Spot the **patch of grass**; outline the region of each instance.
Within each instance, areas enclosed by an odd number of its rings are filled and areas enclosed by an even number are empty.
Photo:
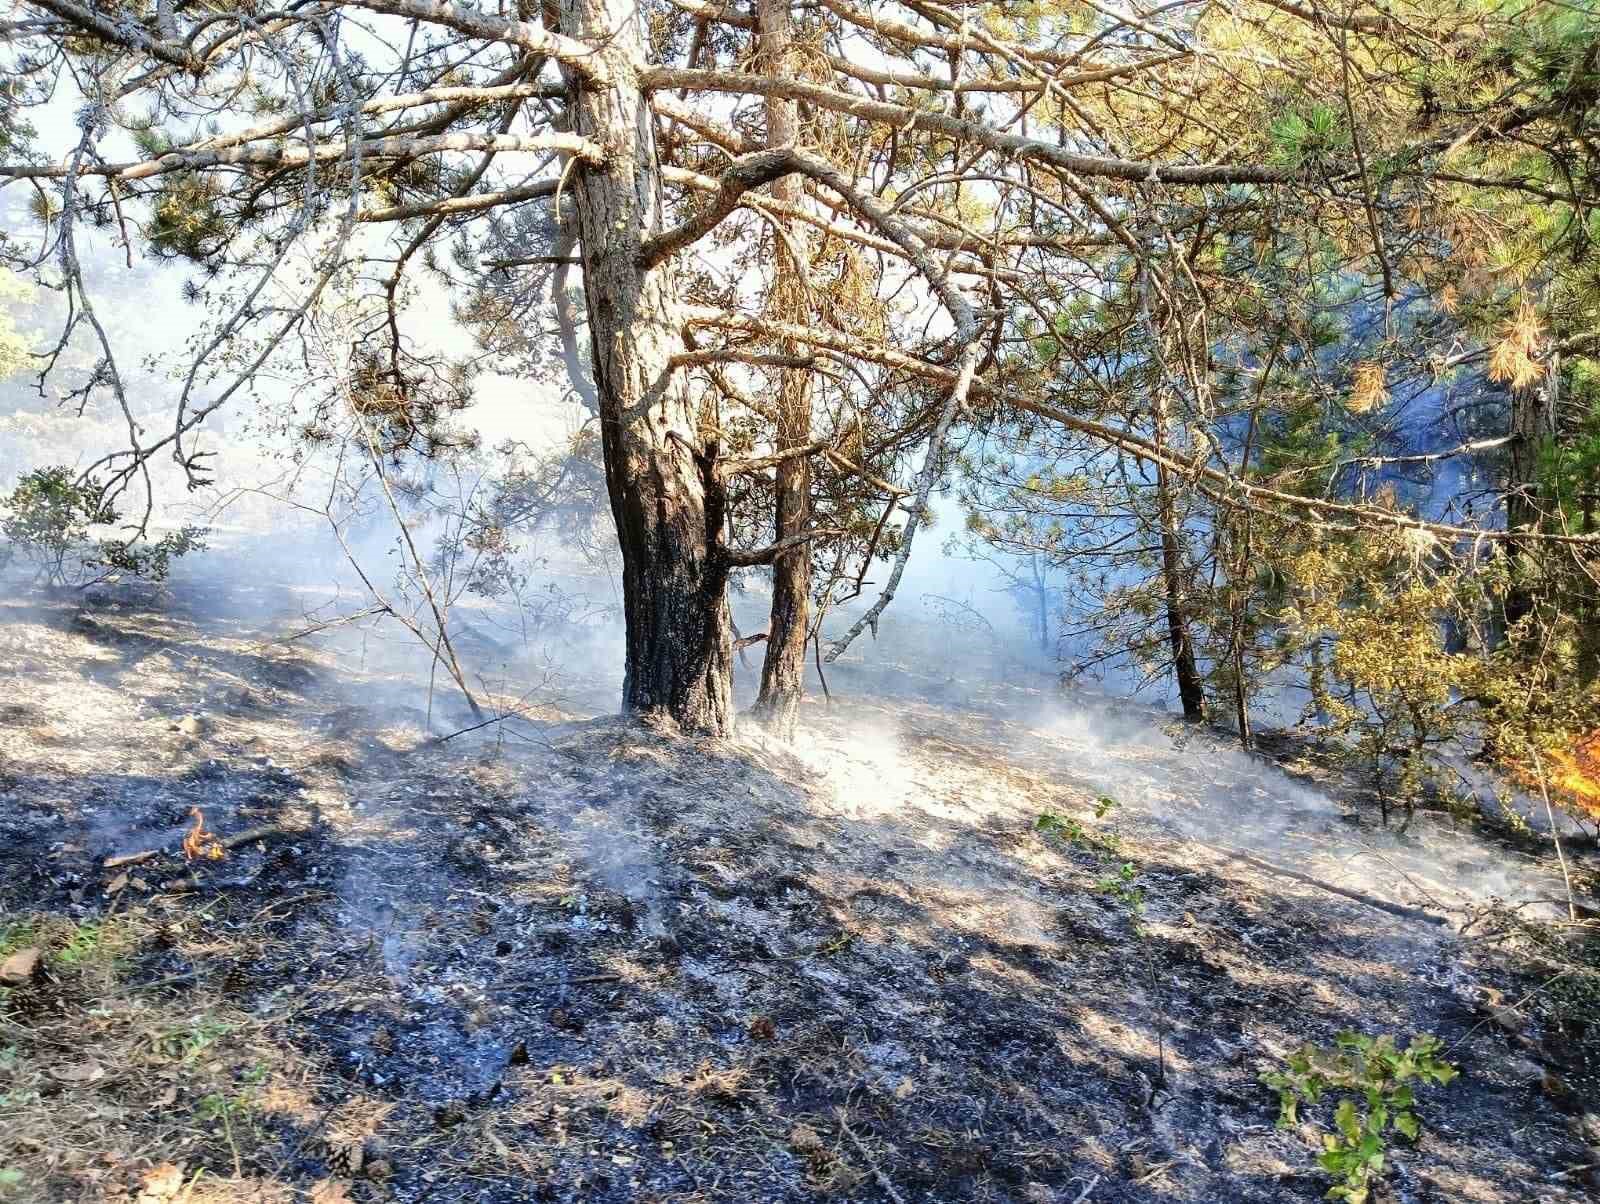
[[[114,922],[92,921],[74,922],[64,917],[39,915],[20,918],[0,924],[0,957],[28,947],[38,947],[51,965],[85,971],[101,963],[112,964],[125,950],[127,941],[121,929]]]
[[[105,957],[114,957],[115,941],[108,939],[108,935],[99,922],[80,922],[63,936],[54,954],[55,963],[62,966],[75,967],[86,967]]]
[[[34,939],[36,925],[31,919],[21,919],[0,924],[0,958],[6,957],[20,950],[36,943]]]
[[[209,1047],[233,1031],[235,1026],[213,1015],[202,1014],[187,1018],[172,1027],[165,1027],[150,1034],[150,1047],[154,1055],[183,1064],[192,1063]]]
[[[128,967],[170,940],[171,926],[158,924],[147,915],[131,913],[84,924],[50,914],[0,917],[0,949],[39,948],[45,968],[37,981],[5,991],[0,1012],[0,1203],[138,1196],[154,1158],[189,1185],[193,1201],[243,1198],[226,1185],[248,1182],[292,1198],[291,1188],[275,1181],[274,1130],[260,1122],[271,1109],[277,1085],[307,1078],[288,1043],[260,1016],[246,1012],[194,980],[177,989],[153,990],[128,982]]]

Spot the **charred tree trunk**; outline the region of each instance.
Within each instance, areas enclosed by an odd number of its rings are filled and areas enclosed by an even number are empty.
[[[772,564],[772,599],[760,690],[752,714],[785,738],[793,733],[803,692],[806,647],[809,633],[812,572],[810,545],[802,543],[779,553]],[[806,300],[806,237],[801,223],[791,222],[778,241],[774,312],[785,321],[805,324],[810,313]],[[775,470],[775,539],[780,541],[802,533],[811,523],[811,465],[805,456],[778,463]],[[808,372],[784,368],[779,398],[776,443],[779,450],[803,445],[811,440],[811,390]],[[758,11],[760,49],[767,71],[786,76],[793,50],[789,0],[760,0]],[[795,102],[772,95],[766,102],[767,140],[769,146],[793,145],[799,135]],[[798,176],[789,175],[771,185],[774,196],[795,205],[804,200]],[[786,346],[785,353],[796,353],[801,349]]]
[[[720,547],[726,507],[715,469],[716,449],[703,441],[687,390],[669,362],[682,345],[683,317],[671,259],[650,270],[640,266],[641,243],[660,224],[661,186],[650,108],[637,82],[644,55],[640,11],[626,0],[563,0],[563,31],[591,42],[608,78],[602,85],[571,76],[573,129],[607,148],[604,166],[577,165],[572,181],[608,489],[622,555],[626,646],[623,712],[667,718],[685,730],[724,734],[732,728],[731,629],[726,597],[728,567]]]
[[[1246,678],[1249,596],[1248,584],[1251,559],[1252,515],[1247,509],[1227,528],[1229,541],[1233,546],[1228,570],[1229,646],[1236,723],[1241,744],[1247,750],[1254,746],[1249,711],[1249,695]]]
[[[1204,690],[1195,657],[1184,599],[1182,554],[1180,549],[1175,505],[1169,476],[1165,466],[1157,464],[1157,519],[1160,533],[1162,572],[1170,649],[1184,717],[1190,723],[1204,720]],[[1164,400],[1157,400],[1155,414],[1155,436],[1158,447],[1164,448],[1166,440],[1166,409]]]
[[[1204,689],[1198,670],[1183,600],[1182,561],[1178,543],[1170,491],[1165,468],[1158,469],[1158,479],[1162,556],[1162,571],[1166,600],[1166,611],[1169,641],[1182,709],[1186,721],[1197,722],[1204,720]]]

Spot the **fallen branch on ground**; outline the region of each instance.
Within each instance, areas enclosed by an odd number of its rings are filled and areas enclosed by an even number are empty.
[[[1387,901],[1365,893],[1333,884],[1297,871],[1278,866],[1237,850],[1202,843],[1201,847],[1208,848],[1227,858],[1242,861],[1258,869],[1296,881],[1402,918],[1417,920],[1441,926],[1448,926],[1452,921],[1421,909]]]
[[[905,1199],[880,1168],[867,1148],[847,1126],[844,1109],[840,1107],[836,1114],[839,1127],[842,1134],[866,1163],[873,1179],[894,1204],[906,1204]]]
[[[288,830],[278,825],[266,825],[249,829],[219,840],[220,846],[225,849],[231,849],[268,836],[286,833]],[[111,869],[148,861],[162,854],[176,851],[176,846],[165,846],[107,858],[102,865],[102,869]]]
[[[614,973],[608,973],[566,978],[556,978],[541,980],[516,982],[511,984],[520,988],[532,988],[548,986],[592,984],[621,981],[622,975]]]

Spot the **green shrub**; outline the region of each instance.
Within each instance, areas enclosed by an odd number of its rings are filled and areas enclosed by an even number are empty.
[[[83,585],[120,572],[156,581],[166,578],[174,558],[204,548],[205,528],[188,526],[155,540],[91,539],[91,527],[113,525],[122,516],[104,496],[103,488],[92,479],[81,479],[68,466],[60,465],[36,469],[20,477],[17,487],[0,501],[5,510],[0,529],[6,541],[0,565],[17,552],[35,565],[39,578],[51,585]]]
[[[1348,1032],[1337,1035],[1333,1049],[1321,1049],[1308,1044],[1287,1059],[1286,1069],[1261,1074],[1261,1082],[1278,1092],[1280,1104],[1279,1128],[1289,1128],[1299,1122],[1299,1105],[1315,1106],[1330,1094],[1339,1096],[1332,1118],[1333,1130],[1322,1134],[1323,1151],[1318,1164],[1337,1180],[1325,1197],[1360,1204],[1369,1201],[1374,1179],[1382,1173],[1392,1131],[1413,1142],[1421,1131],[1415,1109],[1414,1084],[1448,1085],[1460,1071],[1438,1056],[1443,1044],[1430,1034],[1414,1035],[1406,1049],[1398,1049],[1391,1034],[1370,1037]]]

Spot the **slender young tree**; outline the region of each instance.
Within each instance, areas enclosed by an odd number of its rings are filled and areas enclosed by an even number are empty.
[[[792,733],[802,697],[810,619],[812,547],[798,541],[773,556],[770,618],[755,714],[782,735]],[[808,325],[809,233],[805,224],[791,217],[773,225],[777,267],[769,307],[774,318],[789,324]],[[774,535],[779,542],[802,537],[811,524],[811,457],[797,455],[774,466]],[[778,80],[798,77],[791,10],[787,0],[758,0],[757,13],[759,64]],[[775,428],[778,447],[803,447],[811,441],[812,374],[801,368],[779,369]],[[766,142],[773,149],[799,144],[800,132],[796,102],[775,92],[765,98]],[[786,175],[773,182],[771,193],[778,204],[793,211],[802,208],[805,199],[799,175]],[[780,341],[780,354],[800,355],[805,347],[791,339]]]

